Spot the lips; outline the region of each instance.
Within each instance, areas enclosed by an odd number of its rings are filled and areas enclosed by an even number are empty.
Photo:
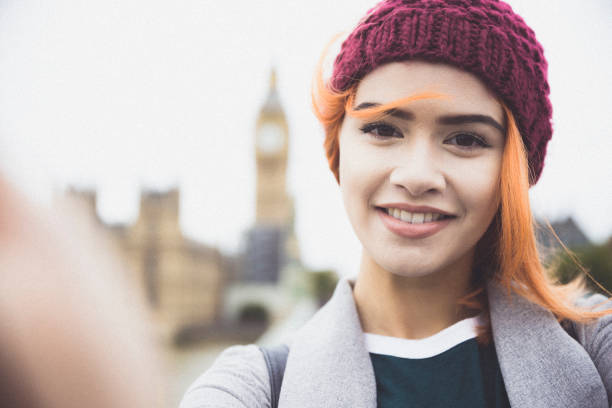
[[[398,219],[389,214],[385,208],[377,207],[376,211],[387,229],[393,233],[402,237],[416,239],[422,239],[433,235],[445,228],[456,217],[451,215],[446,215],[435,221],[422,222],[416,223],[409,222]],[[426,208],[431,210],[431,207]]]

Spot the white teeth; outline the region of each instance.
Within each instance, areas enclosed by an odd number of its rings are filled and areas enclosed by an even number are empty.
[[[442,214],[436,213],[413,213],[395,208],[387,208],[386,212],[390,215],[405,222],[408,222],[414,224],[419,224],[436,221],[442,218]]]
[[[402,211],[404,210],[400,211],[401,216],[400,217],[402,221],[408,222],[412,222],[412,214],[406,211]]]
[[[412,223],[417,224],[422,224],[424,220],[424,213],[414,213],[413,217],[412,218]]]

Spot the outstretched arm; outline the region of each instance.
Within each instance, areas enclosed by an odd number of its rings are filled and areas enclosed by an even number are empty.
[[[223,351],[209,370],[202,374],[189,388],[185,394],[179,408],[270,408],[270,384],[265,361],[261,352],[256,345],[241,345],[230,347]]]

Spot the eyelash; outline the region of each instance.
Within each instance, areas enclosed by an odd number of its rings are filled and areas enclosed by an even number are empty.
[[[385,140],[391,137],[398,137],[394,135],[395,136],[382,135],[373,133],[373,131],[381,129],[390,130],[400,135],[399,137],[402,137],[401,133],[393,126],[387,123],[381,122],[374,122],[360,127],[360,131],[366,134],[371,134],[375,138],[381,140]],[[492,147],[482,137],[477,134],[470,132],[464,131],[459,132],[455,132],[449,140],[448,138],[445,142],[454,138],[461,135],[469,135],[478,145],[478,147],[485,148]],[[460,148],[466,150],[470,150],[476,148],[477,146],[462,146],[455,144],[454,145]]]

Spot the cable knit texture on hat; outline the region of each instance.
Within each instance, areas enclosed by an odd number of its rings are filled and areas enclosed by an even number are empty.
[[[344,42],[334,64],[330,86],[339,91],[346,90],[379,66],[389,62],[417,59],[451,64],[476,75],[504,102],[513,113],[527,150],[531,175],[530,184],[535,184],[541,175],[547,144],[552,134],[552,107],[549,100],[549,86],[547,80],[547,66],[542,47],[535,37],[535,33],[526,24],[505,2],[494,0],[385,0],[370,10]]]

